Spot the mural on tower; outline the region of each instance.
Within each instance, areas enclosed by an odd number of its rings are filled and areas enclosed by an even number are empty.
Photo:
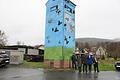
[[[45,36],[45,59],[50,60],[69,60],[75,48],[75,7],[76,5],[69,0],[49,0],[46,4],[46,19]]]

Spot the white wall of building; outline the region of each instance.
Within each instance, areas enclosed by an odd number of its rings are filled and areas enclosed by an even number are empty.
[[[10,60],[10,64],[19,64],[23,63],[24,59],[24,52],[17,50],[12,50],[0,49],[0,51],[5,51],[9,52]]]
[[[19,64],[23,63],[24,57],[24,53],[17,50],[14,50],[10,52],[10,64]]]
[[[28,49],[28,55],[39,55],[39,50],[37,49]]]

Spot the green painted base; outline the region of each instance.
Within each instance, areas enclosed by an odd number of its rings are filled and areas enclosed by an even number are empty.
[[[74,50],[74,48],[63,48],[63,54],[64,60],[70,60]]]
[[[62,47],[49,47],[45,48],[45,50],[44,59],[55,60],[62,60]]]
[[[74,48],[64,48],[60,46],[61,47],[47,47],[45,48],[45,52],[44,59],[53,60],[70,60],[72,53],[73,55]]]

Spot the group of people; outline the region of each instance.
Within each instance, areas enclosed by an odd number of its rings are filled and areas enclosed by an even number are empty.
[[[79,53],[80,54],[76,54],[74,53],[71,58],[72,62],[72,68],[76,70],[79,70],[79,72],[83,72],[82,71],[87,73],[88,71],[91,72],[92,70],[92,64],[94,68],[94,72],[99,72],[98,61],[98,59],[96,55],[94,53],[94,56],[90,50],[88,53],[85,53],[83,50],[81,54]]]

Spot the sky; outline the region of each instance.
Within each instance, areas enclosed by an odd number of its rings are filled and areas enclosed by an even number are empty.
[[[47,0],[0,0],[0,30],[4,31],[6,33],[8,41],[8,44],[11,45],[15,44],[19,41],[27,45],[37,45],[44,44],[45,28],[45,21],[46,9],[45,2],[46,4]],[[70,0],[77,5],[76,8],[76,17],[75,21],[76,25],[76,38],[91,37],[102,38],[109,39],[120,38],[120,0]]]

